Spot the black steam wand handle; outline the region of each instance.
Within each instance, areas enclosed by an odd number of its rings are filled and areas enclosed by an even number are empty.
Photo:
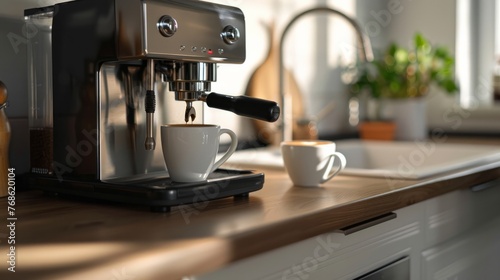
[[[204,96],[204,100],[209,107],[230,111],[238,115],[270,122],[275,122],[280,117],[280,108],[276,102],[267,100],[243,96],[234,96],[219,94],[213,92]]]

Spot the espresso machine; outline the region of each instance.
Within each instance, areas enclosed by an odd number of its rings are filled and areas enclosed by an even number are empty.
[[[160,138],[160,125],[172,123],[203,123],[204,106],[231,111],[242,116],[273,122],[278,119],[280,112],[276,102],[242,96],[225,95],[211,92],[211,83],[216,81],[217,66],[224,63],[242,64],[245,59],[245,25],[243,12],[238,8],[195,0],[76,0],[47,7],[25,10],[26,29],[32,34],[28,38],[29,93],[31,185],[44,191],[117,202],[144,205],[155,211],[167,211],[173,206],[233,196],[243,197],[262,188],[265,174],[254,171],[218,169],[205,181],[198,183],[178,183],[170,180],[163,158]]]

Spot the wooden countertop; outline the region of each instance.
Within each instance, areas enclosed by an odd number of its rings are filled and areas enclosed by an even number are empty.
[[[294,187],[284,171],[265,169],[266,179],[263,189],[253,193],[246,199],[227,198],[200,204],[174,207],[170,213],[151,213],[148,209],[128,205],[106,204],[44,195],[38,191],[21,192],[16,194],[16,274],[7,271],[6,261],[2,262],[0,274],[1,279],[98,279],[148,279],[179,279],[183,276],[200,274],[220,268],[232,262],[356,223],[457,189],[470,187],[500,177],[500,169],[498,164],[479,168],[469,169],[421,180],[394,180],[348,176],[338,176],[319,188],[308,188]],[[1,255],[5,257],[8,252],[5,225],[0,225]],[[0,220],[7,224],[7,199],[3,197],[0,201]]]

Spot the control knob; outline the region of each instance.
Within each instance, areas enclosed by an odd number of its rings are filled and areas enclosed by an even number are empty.
[[[223,30],[221,34],[221,36],[225,43],[231,45],[237,42],[240,38],[240,34],[239,29],[231,25],[227,25]]]
[[[177,21],[172,17],[168,15],[163,15],[159,20],[157,24],[157,27],[161,35],[165,37],[170,37],[174,35],[177,31],[178,27]]]

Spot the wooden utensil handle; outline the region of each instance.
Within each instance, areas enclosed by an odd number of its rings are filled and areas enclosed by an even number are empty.
[[[0,109],[0,197],[4,197],[7,196],[8,190],[8,178],[9,158],[9,147],[11,131],[10,130],[10,126],[6,115],[4,109]]]

